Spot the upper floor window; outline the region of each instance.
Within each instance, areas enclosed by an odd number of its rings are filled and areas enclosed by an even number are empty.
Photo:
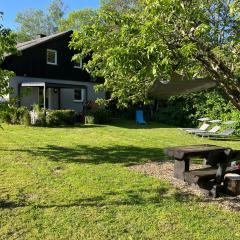
[[[82,69],[83,65],[83,62],[81,57],[79,60],[75,60],[74,63],[74,68],[78,68]]]
[[[47,50],[47,64],[56,65],[57,65],[57,52],[56,50],[48,49]]]

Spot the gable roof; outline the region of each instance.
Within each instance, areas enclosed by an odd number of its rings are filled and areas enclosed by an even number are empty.
[[[72,34],[72,31],[66,31],[58,33],[52,35],[40,38],[35,39],[25,42],[17,44],[17,50],[21,51],[24,50],[28,49],[32,47],[34,47],[43,43],[45,43],[54,39],[61,37],[65,35]]]

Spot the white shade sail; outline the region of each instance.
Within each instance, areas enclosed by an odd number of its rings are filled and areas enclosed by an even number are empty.
[[[155,99],[163,98],[172,96],[181,95],[187,94],[200,91],[207,89],[212,88],[216,86],[216,82],[215,82],[209,78],[200,78],[190,79],[186,77],[176,74],[174,74],[171,79],[172,80],[168,81],[156,80],[153,85],[150,89],[148,93],[149,97],[151,97]]]

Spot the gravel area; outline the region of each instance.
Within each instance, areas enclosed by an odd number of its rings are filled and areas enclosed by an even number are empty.
[[[174,185],[176,189],[184,194],[195,195],[201,198],[201,204],[213,204],[217,205],[221,208],[222,208],[233,211],[240,211],[240,195],[235,197],[232,197],[224,195],[217,198],[216,199],[208,197],[205,193],[201,191],[199,187],[195,185],[191,185],[187,183],[180,180],[176,179],[173,177],[173,173],[174,161],[161,161],[157,162],[148,162],[144,164],[140,165],[136,165],[128,167],[129,170],[140,172],[150,176],[156,177],[156,178],[168,181]],[[199,164],[191,164],[191,169],[194,169],[199,168]]]

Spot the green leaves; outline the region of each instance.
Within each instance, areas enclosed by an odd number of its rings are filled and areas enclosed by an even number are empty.
[[[7,55],[12,53],[16,53],[17,49],[16,48],[16,35],[10,31],[11,30],[4,28],[0,23],[0,64],[2,63],[4,59]],[[6,70],[1,69],[1,66],[0,69],[0,97],[2,97],[9,93],[11,90],[9,87],[9,78],[13,77],[14,75],[14,73]],[[2,13],[1,15],[0,13],[0,21],[1,19]]]
[[[240,102],[239,88],[237,89],[235,76],[240,73],[239,23],[237,10],[239,6],[236,1],[229,2],[217,0],[212,1],[204,0],[183,1],[177,0],[155,0],[135,1],[134,7],[130,6],[129,1],[109,0],[114,5],[105,5],[97,11],[90,24],[84,24],[78,30],[78,34],[74,34],[71,45],[74,49],[80,51],[82,55],[92,54],[92,59],[85,65],[90,73],[103,77],[105,81],[103,88],[111,93],[111,99],[118,99],[118,104],[124,106],[130,103],[149,102],[148,90],[156,78],[166,80],[175,73],[189,77],[210,77],[221,84],[228,96]]]
[[[152,69],[152,72],[154,76],[157,76],[157,68],[155,64]]]
[[[38,33],[49,35],[53,34],[60,31],[60,21],[62,20],[66,10],[66,7],[62,0],[53,0],[49,6],[47,10],[44,11],[40,9],[28,9],[22,12],[17,13],[16,18],[15,20],[18,25],[17,33],[18,37],[18,42],[22,42],[34,39]]]
[[[212,28],[210,26],[204,23],[200,24],[195,30],[194,33],[195,37],[199,37],[203,35],[204,34],[206,34],[210,32],[208,31]]]
[[[94,21],[93,20],[96,15],[96,10],[86,8],[86,9],[79,10],[71,12],[67,18],[65,19],[61,19],[60,21],[60,25],[59,27],[60,31],[73,30],[79,30],[86,25],[90,25],[94,23]]]
[[[182,55],[183,56],[187,58],[191,57],[195,55],[197,51],[197,48],[195,43],[189,43],[185,44],[185,45],[181,47],[180,52]]]

